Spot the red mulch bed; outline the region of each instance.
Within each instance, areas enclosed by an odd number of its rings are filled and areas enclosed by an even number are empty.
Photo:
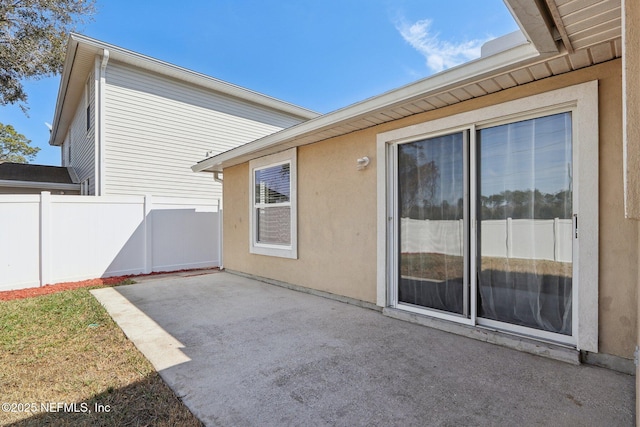
[[[147,274],[120,276],[116,276],[104,278],[97,278],[74,282],[66,282],[54,284],[49,284],[44,286],[38,287],[6,291],[0,291],[0,301],[6,301],[33,297],[55,293],[78,288],[97,286],[108,286],[116,284],[128,279],[132,279],[151,276],[202,270],[201,268],[194,270],[180,270],[165,272],[155,272]],[[209,270],[218,271],[217,267]]]

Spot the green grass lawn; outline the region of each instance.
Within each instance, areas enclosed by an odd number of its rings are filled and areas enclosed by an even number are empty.
[[[93,297],[86,287],[38,297],[9,301],[0,301],[0,403],[4,404],[0,410],[0,425],[33,426],[45,425],[158,426],[200,426],[199,422],[165,384],[150,364],[125,336],[99,303]]]

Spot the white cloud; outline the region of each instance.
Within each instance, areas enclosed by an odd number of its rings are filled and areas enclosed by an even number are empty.
[[[403,20],[396,24],[396,28],[400,33],[404,40],[425,57],[427,67],[435,72],[439,72],[443,70],[460,64],[479,57],[482,44],[492,38],[480,39],[476,39],[459,43],[453,43],[444,40],[440,40],[438,32],[434,34],[430,33],[431,20],[426,19],[410,24]]]

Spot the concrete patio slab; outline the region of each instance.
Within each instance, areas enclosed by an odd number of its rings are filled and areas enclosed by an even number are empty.
[[[393,425],[411,426],[438,425],[487,425],[628,426],[634,423],[634,377],[593,366],[576,366],[477,341],[384,316],[379,312],[225,273],[215,273],[188,277],[163,277],[132,285],[92,291],[128,336],[156,368],[166,382],[200,420],[209,426],[290,425],[320,426]]]

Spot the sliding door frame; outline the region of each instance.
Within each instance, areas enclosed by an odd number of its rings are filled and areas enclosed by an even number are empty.
[[[472,326],[484,327],[576,347],[581,350],[597,352],[598,346],[598,164],[598,107],[597,80],[434,120],[378,134],[377,140],[378,170],[378,257],[377,304]],[[581,231],[578,246],[573,238],[573,278],[572,335],[568,336],[525,327],[477,318],[477,212],[476,187],[477,183],[476,146],[476,128],[494,126],[568,111],[572,112],[572,143],[574,183],[574,214],[579,216]],[[467,280],[465,284],[470,287],[468,316],[463,316],[402,304],[397,301],[399,221],[397,206],[397,145],[452,133],[468,130],[468,146],[465,163],[466,169],[465,199],[469,220],[465,222],[465,261]]]
[[[391,159],[389,166],[389,187],[391,191],[388,210],[394,213],[389,220],[391,227],[390,231],[392,235],[389,254],[393,258],[389,260],[392,266],[390,278],[390,306],[417,313],[423,313],[428,309],[430,316],[446,320],[450,320],[469,325],[473,324],[469,310],[473,303],[470,299],[473,295],[469,285],[471,277],[470,260],[466,255],[470,249],[469,229],[471,220],[470,211],[470,206],[473,202],[469,199],[471,174],[469,167],[469,150],[475,137],[468,126],[449,129],[439,132],[418,136],[396,141],[392,144],[387,144],[387,159]],[[464,271],[463,276],[463,314],[458,314],[435,309],[429,309],[398,301],[398,285],[400,274],[400,270],[398,249],[400,244],[400,218],[397,214],[399,210],[397,189],[398,185],[398,146],[405,144],[450,135],[462,132],[463,146],[463,248]]]

